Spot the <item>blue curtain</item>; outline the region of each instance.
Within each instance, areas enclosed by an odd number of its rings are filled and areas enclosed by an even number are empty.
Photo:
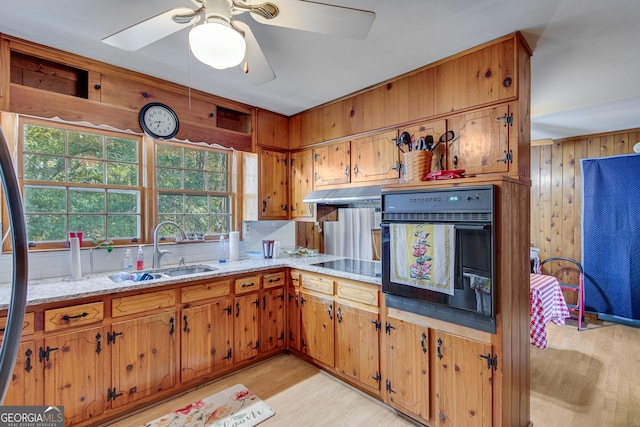
[[[582,218],[582,262],[585,272],[585,309],[589,311],[634,320],[640,319],[640,155],[629,155],[582,160],[583,205]]]

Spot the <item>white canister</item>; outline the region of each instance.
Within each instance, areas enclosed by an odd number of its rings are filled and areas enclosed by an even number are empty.
[[[237,231],[231,231],[229,234],[229,258],[231,261],[235,261],[239,259],[239,232]]]
[[[274,242],[273,251],[273,258],[278,258],[280,249],[281,242],[280,241],[276,241]]]

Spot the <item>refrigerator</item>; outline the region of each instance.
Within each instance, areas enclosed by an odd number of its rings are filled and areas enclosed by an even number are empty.
[[[2,130],[0,128],[0,179],[4,192],[11,235],[13,262],[12,290],[9,304],[7,321],[0,351],[0,404],[2,404],[11,380],[21,337],[26,306],[28,274],[28,244],[23,206],[16,172],[12,162],[10,148]]]

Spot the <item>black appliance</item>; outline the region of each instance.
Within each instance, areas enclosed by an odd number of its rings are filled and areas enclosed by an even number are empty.
[[[333,261],[328,261],[312,264],[314,266],[322,267],[344,272],[373,277],[381,277],[382,274],[381,263],[375,261],[351,259],[347,258]]]
[[[387,306],[415,313],[488,332],[495,333],[495,278],[494,205],[495,191],[492,185],[484,186],[392,191],[382,194],[382,290],[385,294]],[[419,230],[421,225],[443,226],[455,237],[451,239],[454,245],[450,250],[451,256],[444,267],[452,279],[446,293],[441,290],[432,290],[427,282],[424,286],[418,279],[433,280],[434,275],[415,276],[415,253],[398,253],[398,249],[406,246],[398,245],[392,255],[392,236],[397,239],[401,234],[394,235],[393,229]],[[396,271],[406,269],[411,278],[410,282],[403,282]],[[432,241],[425,246],[434,246],[442,243]]]

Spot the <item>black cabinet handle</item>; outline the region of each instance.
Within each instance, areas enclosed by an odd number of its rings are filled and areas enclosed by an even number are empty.
[[[174,317],[171,317],[169,320],[171,327],[169,332],[171,336],[172,335],[173,335],[175,331],[175,321]]]
[[[232,309],[232,308],[229,304],[229,306],[223,309],[223,311],[227,311],[227,314],[230,315],[231,315]]]
[[[337,314],[336,313],[336,318],[339,324],[340,323],[342,322],[341,308],[339,307],[338,307]]]
[[[221,358],[224,359],[231,359],[232,355],[232,350],[230,349],[228,349],[227,355]]]
[[[281,278],[279,277],[275,278],[270,278],[268,281],[268,283],[276,283],[280,282]]]
[[[236,303],[236,317],[239,317],[240,311],[240,307],[239,303]]]
[[[40,356],[39,354],[40,362],[41,362],[44,360],[49,361],[50,352],[53,351],[58,350],[58,348],[51,348],[48,346],[47,346],[45,351],[41,346],[40,351]]]
[[[188,323],[188,319],[187,315],[184,315],[183,317],[183,321],[184,325],[183,328],[183,332],[187,333],[189,332]]]
[[[333,306],[334,305],[330,304],[328,310],[328,312],[330,320],[333,320]]]
[[[96,336],[96,353],[99,354],[100,354],[101,350],[101,334],[98,333]]]
[[[66,315],[62,317],[62,320],[67,321],[74,319],[82,318],[88,316],[88,313],[84,312],[78,315],[74,316],[72,316]]]
[[[247,288],[255,286],[255,283],[253,282],[249,283],[244,283],[240,286],[243,288]]]
[[[31,357],[32,353],[33,353],[31,349],[27,349],[27,350],[25,353],[26,359],[25,366],[25,370],[26,372],[30,372],[33,368],[32,364],[31,363]]]
[[[443,341],[439,338],[437,342],[438,343],[437,350],[437,355],[439,359],[442,359],[443,356],[441,351],[441,347],[443,343]]]
[[[426,353],[427,351],[425,344],[426,340],[427,337],[425,333],[422,333],[421,342],[422,349],[423,353]]]

